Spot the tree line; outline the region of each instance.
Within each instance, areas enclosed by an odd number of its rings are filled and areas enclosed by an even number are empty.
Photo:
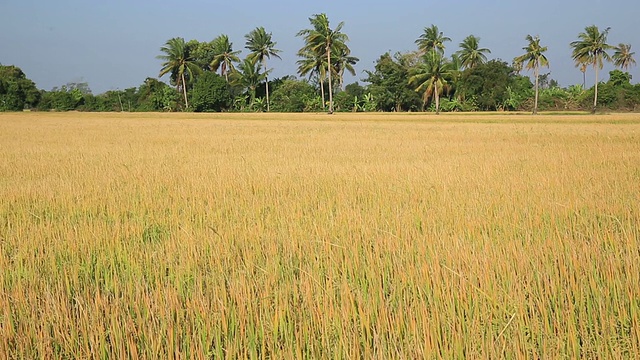
[[[499,59],[489,59],[490,49],[481,47],[479,37],[470,34],[458,44],[459,49],[449,56],[444,54],[450,39],[434,25],[425,28],[416,40],[415,51],[382,54],[377,60],[373,70],[364,70],[364,86],[356,82],[345,86],[344,73],[356,74],[355,67],[359,59],[351,54],[348,35],[343,32],[344,22],[332,27],[326,14],[315,14],[309,18],[309,28],[301,30],[295,35],[303,39],[304,45],[297,53],[297,74],[270,80],[272,60],[280,59],[281,52],[271,34],[263,27],[257,27],[245,35],[245,48],[250,53],[242,59],[227,35],[221,34],[208,43],[178,37],[170,39],[161,47],[157,58],[163,62],[158,77],[168,76],[169,84],[149,77],[138,87],[92,95],[87,83],[70,83],[50,91],[40,91],[16,66],[0,66],[0,110],[21,110],[26,108],[39,110],[124,111],[268,111],[287,112],[382,111],[434,111],[530,110],[535,114],[540,110],[590,110],[594,113],[598,107],[619,110],[637,110],[640,99],[640,84],[632,85],[628,69],[636,64],[630,44],[609,45],[608,38],[610,27],[601,31],[596,25],[587,26],[569,46],[575,65],[583,74],[583,83],[562,88],[541,69],[550,67],[540,36],[526,35],[522,54],[508,63]],[[618,69],[612,71],[606,84],[599,80],[599,73],[605,62],[612,62]],[[593,68],[595,79],[593,87],[586,89],[586,71]],[[523,74],[525,70],[531,72],[532,78]]]

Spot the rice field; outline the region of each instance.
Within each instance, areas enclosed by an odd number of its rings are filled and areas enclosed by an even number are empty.
[[[441,114],[146,114],[0,113],[0,359],[306,358],[310,359],[527,358],[640,358],[640,114],[567,115]]]

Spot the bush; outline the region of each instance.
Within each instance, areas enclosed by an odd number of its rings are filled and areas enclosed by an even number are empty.
[[[232,99],[228,89],[228,85],[224,78],[212,72],[203,72],[197,79],[191,92],[191,100],[190,105],[192,111],[199,112],[218,112],[229,109]]]
[[[279,112],[293,112],[318,111],[316,103],[317,99],[316,91],[314,87],[305,81],[287,79],[270,94],[270,107],[272,111]],[[321,100],[319,103],[321,110]]]

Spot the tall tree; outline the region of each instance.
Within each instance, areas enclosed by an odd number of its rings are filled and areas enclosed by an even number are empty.
[[[161,77],[167,73],[171,73],[171,78],[175,83],[178,90],[183,92],[186,108],[189,107],[187,96],[187,80],[193,80],[194,74],[199,73],[199,68],[189,53],[187,44],[182,37],[169,39],[164,46],[160,50],[165,54],[157,56],[157,59],[163,60],[162,67],[159,76]]]
[[[457,100],[464,100],[464,95],[462,91],[458,91],[463,72],[462,70],[463,68],[462,61],[457,53],[453,53],[449,62],[449,72],[447,82],[449,83],[447,87],[447,94],[450,98],[452,94],[456,95]],[[482,63],[477,64],[481,65]]]
[[[315,76],[318,80],[320,88],[322,101],[322,107],[325,111],[325,98],[324,83],[326,76],[326,59],[323,54],[319,54],[306,48],[302,48],[297,55],[302,58],[296,62],[298,65],[298,74],[302,76],[308,76],[310,80]]]
[[[571,42],[570,45],[573,49],[572,53],[572,57],[576,64],[582,63],[591,64],[595,71],[595,89],[592,113],[595,113],[597,104],[598,92],[598,70],[603,68],[603,61],[611,61],[611,56],[606,52],[614,48],[607,43],[607,37],[610,30],[609,27],[601,32],[597,26],[592,25],[586,27],[584,32],[578,34],[578,40]]]
[[[613,62],[615,66],[619,67],[623,70],[628,70],[629,67],[637,64],[634,58],[635,52],[631,52],[631,44],[624,44],[622,43],[615,47],[615,52],[613,55]]]
[[[451,68],[450,64],[440,51],[433,49],[423,56],[423,62],[419,64],[413,75],[409,79],[409,83],[415,86],[415,91],[419,93],[423,93],[423,107],[432,96],[435,101],[436,114],[439,114],[439,97],[447,83],[447,79],[451,72]]]
[[[439,31],[438,27],[432,24],[430,27],[425,27],[422,34],[420,36],[415,42],[418,46],[418,48],[424,55],[432,50],[437,50],[440,54],[444,54],[445,47],[444,43],[452,40],[451,39],[443,35],[443,32]]]
[[[250,34],[245,35],[246,42],[245,47],[251,52],[250,56],[255,58],[259,62],[261,63],[265,71],[266,95],[267,111],[269,111],[269,86],[267,74],[268,73],[267,60],[271,58],[271,56],[281,59],[278,54],[282,51],[275,49],[276,43],[272,41],[272,33],[267,33],[263,27],[258,27],[249,33]]]
[[[222,34],[215,38],[212,42],[213,54],[214,54],[210,66],[213,71],[220,69],[220,74],[225,77],[225,79],[229,84],[229,74],[235,69],[233,64],[241,61],[237,55],[241,52],[239,51],[233,51],[233,44],[229,40],[228,35]]]
[[[260,83],[266,79],[268,71],[261,72],[261,63],[257,61],[257,58],[249,56],[243,60],[232,74],[232,82],[233,84],[241,87],[249,92],[250,96],[250,105],[253,106],[256,96],[256,90]]]
[[[586,87],[586,72],[589,64],[582,62],[576,62],[575,66],[579,68],[583,75],[583,81],[582,88],[585,89]]]
[[[536,115],[537,111],[538,103],[540,67],[543,66],[549,67],[549,63],[548,60],[544,54],[548,48],[540,45],[540,40],[539,36],[532,37],[531,35],[527,35],[526,38],[528,45],[524,47],[525,53],[522,55],[515,58],[513,63],[525,64],[524,67],[529,70],[533,70],[535,80],[534,84],[535,90],[535,94],[533,114]]]
[[[326,57],[327,61],[326,65],[327,69],[326,73],[328,78],[329,96],[329,113],[333,113],[333,101],[332,66],[331,60],[333,49],[336,48],[347,47],[346,42],[349,40],[347,35],[341,32],[345,22],[341,22],[333,29],[331,29],[329,19],[325,13],[313,15],[309,20],[313,28],[311,29],[305,29],[298,32],[297,36],[302,36],[305,42],[305,47],[300,51],[305,51],[304,49],[313,53],[322,54]]]
[[[479,44],[480,38],[473,35],[469,35],[459,44],[460,50],[456,53],[460,59],[462,67],[466,69],[474,67],[487,61],[487,57],[486,54],[490,54],[492,52],[487,48],[479,48]]]
[[[334,68],[339,79],[339,86],[341,90],[344,90],[344,76],[345,70],[349,72],[353,76],[357,75],[353,66],[360,60],[358,58],[350,55],[350,50],[346,47],[340,47],[333,53],[334,59]]]

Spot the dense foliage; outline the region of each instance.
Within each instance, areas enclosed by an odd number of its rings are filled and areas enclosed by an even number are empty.
[[[39,102],[40,95],[34,83],[26,77],[22,70],[15,66],[4,66],[0,65],[0,111],[19,111],[33,106]]]
[[[206,72],[197,78],[192,91],[192,109],[197,112],[219,112],[228,109],[231,104],[232,99],[228,90],[228,85],[224,78],[212,72]]]
[[[169,84],[149,77],[139,87],[111,90],[94,96],[86,83],[69,83],[48,91],[40,91],[17,66],[0,66],[0,111],[19,111],[25,109],[48,111],[191,111],[202,112],[221,111],[332,112],[381,111],[385,112],[422,111],[497,111],[578,110],[607,110],[636,111],[640,106],[640,85],[632,85],[628,69],[637,64],[630,44],[611,45],[606,42],[611,28],[601,30],[596,26],[587,26],[570,45],[573,60],[586,79],[587,70],[592,68],[596,85],[588,89],[582,84],[562,88],[541,69],[551,67],[544,54],[547,50],[538,36],[527,35],[523,54],[514,58],[511,64],[499,59],[489,59],[492,50],[481,46],[479,37],[469,35],[457,44],[459,49],[446,56],[447,46],[453,41],[433,25],[425,27],[415,42],[417,48],[413,51],[382,54],[375,63],[373,70],[363,70],[363,83],[344,84],[344,73],[356,74],[355,66],[360,60],[351,54],[343,21],[332,27],[326,14],[315,14],[309,18],[310,27],[296,33],[305,43],[297,54],[297,77],[290,75],[279,78],[269,78],[271,64],[281,56],[271,33],[262,27],[257,27],[245,35],[245,49],[250,52],[244,59],[226,34],[219,34],[211,42],[170,38],[161,48],[157,58],[163,61],[159,73],[160,77],[167,75]],[[618,69],[610,72],[609,81],[601,82],[599,72],[605,62],[612,62]],[[520,74],[526,70],[531,77]]]

